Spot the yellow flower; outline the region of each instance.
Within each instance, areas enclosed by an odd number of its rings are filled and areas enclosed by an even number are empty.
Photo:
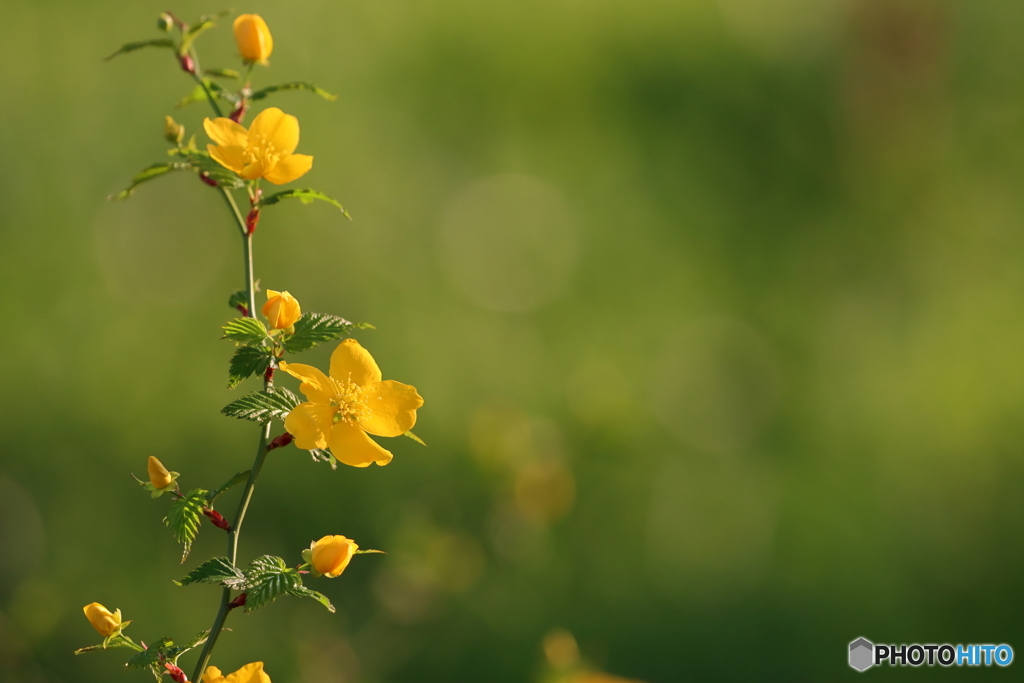
[[[288,291],[280,292],[272,290],[267,290],[267,301],[262,308],[262,313],[268,320],[273,329],[290,329],[302,315],[299,303]]]
[[[359,547],[355,542],[343,536],[337,535],[333,536],[326,536],[311,544],[310,549],[302,552],[304,560],[311,565],[315,571],[314,574],[321,574],[331,578],[339,576],[346,568]]]
[[[212,666],[208,666],[202,676],[202,683],[271,683],[271,679],[263,670],[263,662],[253,662],[242,667],[238,670],[226,676],[216,667]]]
[[[279,108],[271,107],[258,114],[248,129],[228,118],[204,119],[204,129],[216,145],[208,145],[207,149],[213,159],[245,179],[252,180],[262,177],[275,184],[284,184],[299,178],[310,170],[313,160],[312,156],[293,153],[299,143],[299,125],[296,117],[284,114]]]
[[[381,381],[381,372],[371,355],[355,339],[345,339],[333,352],[330,362],[330,377],[310,365],[280,362],[281,369],[302,381],[300,389],[308,400],[291,411],[285,421],[286,430],[295,436],[295,444],[300,449],[329,448],[337,459],[350,466],[365,467],[374,462],[379,465],[385,465],[392,460],[392,454],[370,439],[367,433],[389,437],[402,435],[415,425],[416,411],[424,403],[414,387],[394,381]]]
[[[118,609],[112,613],[99,603],[95,602],[86,605],[83,609],[85,615],[93,627],[104,637],[108,638],[118,633],[124,628],[128,626],[131,622],[122,622],[121,611]]]
[[[233,24],[233,31],[240,53],[244,60],[264,64],[266,63],[273,50],[273,39],[265,21],[259,15],[251,14],[242,14],[237,17]]]
[[[149,456],[147,467],[151,485],[156,489],[162,489],[168,487],[174,482],[175,478],[163,465],[160,460],[153,456]]]

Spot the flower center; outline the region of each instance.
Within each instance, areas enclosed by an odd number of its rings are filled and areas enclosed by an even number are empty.
[[[268,169],[276,165],[281,156],[281,152],[277,150],[274,144],[264,136],[259,134],[255,135],[250,134],[247,146],[244,153],[247,164],[249,164],[259,161]]]
[[[359,418],[368,415],[369,409],[366,400],[362,395],[362,387],[349,380],[339,380],[331,378],[334,390],[334,394],[331,399],[331,405],[337,408],[334,418],[335,423],[342,421],[351,424],[355,424]]]

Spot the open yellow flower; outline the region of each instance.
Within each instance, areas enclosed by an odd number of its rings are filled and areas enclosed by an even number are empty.
[[[131,622],[122,622],[121,612],[119,608],[112,613],[100,603],[94,602],[84,607],[83,611],[90,623],[96,630],[101,635],[108,638],[118,633],[124,628],[128,626]]]
[[[311,565],[315,576],[322,575],[332,578],[339,576],[346,568],[359,547],[355,542],[341,535],[325,536],[310,545],[310,549],[304,550],[302,554],[304,561]]]
[[[281,362],[280,369],[301,380],[300,390],[308,400],[291,411],[285,421],[286,430],[295,436],[295,444],[300,449],[329,448],[337,459],[350,466],[365,467],[372,463],[385,466],[393,457],[391,453],[377,444],[366,433],[389,437],[402,435],[415,425],[417,409],[424,403],[414,387],[395,381],[382,381],[381,371],[370,354],[355,339],[347,339],[340,343],[331,356],[329,376],[309,365]]]
[[[242,14],[237,17],[233,23],[233,31],[241,56],[247,61],[265,64],[273,49],[273,40],[267,24],[258,14]]]
[[[263,178],[274,184],[284,184],[299,178],[310,170],[313,160],[312,156],[293,153],[299,143],[299,125],[296,117],[284,113],[276,107],[271,107],[258,114],[248,129],[228,118],[204,119],[204,128],[209,137],[217,144],[206,146],[208,151],[214,160],[248,180]]]
[[[202,683],[271,683],[271,679],[263,669],[263,662],[253,662],[242,667],[238,670],[226,676],[222,674],[221,670],[213,666],[208,666],[202,676]]]

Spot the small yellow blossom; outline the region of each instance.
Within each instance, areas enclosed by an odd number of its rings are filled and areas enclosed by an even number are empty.
[[[296,117],[284,113],[276,107],[271,107],[258,114],[248,129],[228,118],[204,119],[204,129],[216,145],[208,145],[207,149],[213,159],[245,179],[252,180],[262,177],[275,184],[284,184],[299,178],[310,170],[313,160],[312,156],[293,153],[299,143],[299,124]]]
[[[165,139],[169,142],[179,144],[184,140],[185,129],[183,125],[179,124],[170,116],[165,116],[164,135]]]
[[[273,40],[267,24],[258,14],[242,14],[237,17],[233,24],[233,31],[240,53],[244,60],[251,62],[266,63],[273,50]]]
[[[263,662],[253,662],[242,667],[238,670],[226,676],[222,674],[221,670],[213,666],[208,666],[202,676],[202,683],[271,683],[271,679],[263,669]]]
[[[119,608],[112,613],[99,603],[95,602],[87,605],[83,608],[84,613],[88,620],[98,633],[106,638],[108,638],[118,633],[124,628],[128,626],[131,622],[122,622],[121,612]]]
[[[326,536],[311,544],[310,548],[302,553],[304,560],[313,567],[314,575],[324,575],[331,579],[340,575],[346,568],[359,547],[355,542],[340,535]]]
[[[262,308],[262,313],[268,320],[272,329],[290,329],[302,315],[300,303],[287,291],[279,292],[272,290],[267,290],[267,301]]]
[[[172,475],[155,456],[149,456],[147,467],[151,485],[156,489],[162,489],[171,485],[175,479]]]
[[[340,343],[331,356],[329,377],[311,365],[281,362],[280,369],[303,381],[299,389],[308,400],[292,410],[284,421],[287,431],[295,436],[295,444],[300,449],[329,448],[337,459],[350,466],[365,467],[374,462],[385,466],[394,456],[368,437],[367,432],[379,436],[392,437],[402,435],[415,425],[417,409],[423,405],[423,400],[413,386],[390,380],[382,381],[381,371],[370,354],[355,339],[347,339]]]

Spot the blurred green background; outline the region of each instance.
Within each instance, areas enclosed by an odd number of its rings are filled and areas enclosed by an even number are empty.
[[[877,642],[1011,643],[1024,656],[1024,453],[1024,215],[1024,7],[1019,2],[903,0],[521,0],[512,3],[305,0],[237,6],[265,17],[276,41],[270,70],[257,69],[257,84],[306,79],[342,96],[333,104],[296,91],[265,101],[299,117],[313,171],[299,182],[342,199],[356,220],[349,224],[327,205],[282,204],[266,212],[256,235],[256,268],[264,286],[292,291],[306,308],[377,325],[359,336],[389,377],[415,385],[426,399],[416,431],[430,447],[391,439],[395,460],[385,468],[331,470],[291,447],[271,454],[241,540],[241,560],[269,552],[293,559],[320,535],[343,534],[389,555],[358,557],[340,579],[311,581],[340,607],[333,616],[311,601],[285,600],[251,616],[234,615],[213,659],[225,672],[260,658],[276,683],[533,682],[545,675],[544,635],[567,628],[592,667],[643,681],[847,680],[846,643],[861,635]],[[190,486],[213,487],[250,465],[257,429],[217,414],[236,395],[224,388],[230,345],[218,340],[228,294],[241,285],[240,244],[217,194],[186,173],[151,183],[125,203],[106,202],[137,170],[163,158],[166,113],[196,132],[206,109],[173,110],[192,85],[164,50],[100,61],[123,42],[157,36],[154,19],[167,8],[190,20],[221,5],[84,2],[6,2],[0,36],[0,305],[5,363],[0,408],[0,679],[12,683],[148,681],[146,672],[120,672],[121,652],[74,657],[71,650],[98,641],[80,609],[93,600],[124,611],[135,639],[186,638],[211,624],[219,590],[172,585],[189,567],[222,551],[222,533],[206,524],[187,565],[160,521],[168,501],[153,501],[128,478],[156,454]],[[228,20],[198,41],[204,66],[238,68]],[[930,670],[937,679],[1006,678],[1013,670]],[[325,367],[329,347],[301,358]],[[886,669],[868,675],[889,680],[909,672]]]

